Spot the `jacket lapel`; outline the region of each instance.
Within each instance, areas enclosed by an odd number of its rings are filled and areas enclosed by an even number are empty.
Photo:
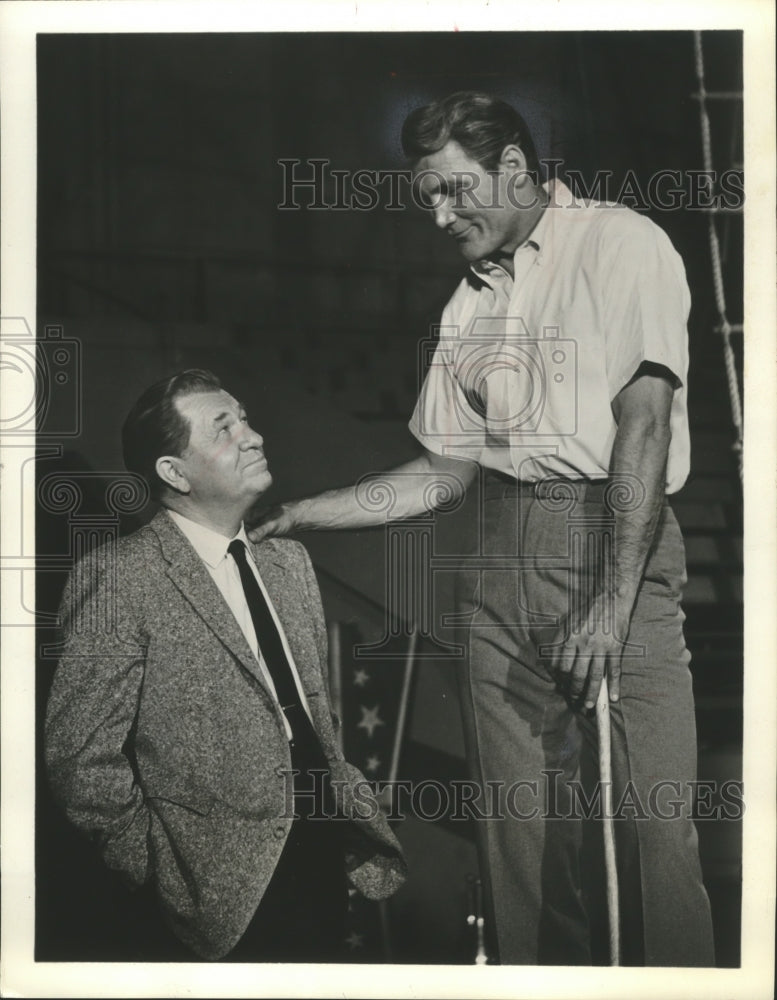
[[[318,665],[318,657],[312,630],[307,619],[299,588],[281,555],[260,544],[251,547],[260,573],[281,623],[306,695],[320,694],[323,689],[323,678]]]
[[[338,752],[330,711],[313,630],[302,602],[303,598],[283,557],[273,547],[259,544],[251,546],[260,573],[282,625],[325,753],[331,757],[338,757]],[[257,681],[275,705],[261,670],[235,618],[205,566],[186,538],[163,509],[156,515],[148,527],[157,534],[163,555],[167,562],[167,575],[218,638]]]
[[[330,706],[311,617],[312,612],[305,607],[305,598],[288,564],[276,546],[261,544],[251,546],[261,576],[283,627],[308,703],[313,722],[325,753],[331,758],[338,758],[339,752],[333,726]]]
[[[235,618],[210,574],[193,548],[164,510],[160,511],[149,525],[158,537],[163,555],[168,564],[167,575],[219,639],[262,686],[267,691],[266,684],[258,664]]]

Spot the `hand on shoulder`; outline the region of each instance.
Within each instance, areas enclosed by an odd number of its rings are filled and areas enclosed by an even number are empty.
[[[266,538],[287,535],[295,529],[294,520],[287,505],[281,504],[265,510],[251,511],[246,520],[246,528],[249,539],[256,544]]]

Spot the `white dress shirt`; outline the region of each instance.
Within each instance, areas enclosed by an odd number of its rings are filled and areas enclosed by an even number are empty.
[[[227,550],[232,540],[169,509],[169,515],[191,544],[205,565],[238,623],[258,663],[264,679],[274,699],[279,702],[273,681],[261,652],[237,564]],[[254,560],[243,524],[234,537],[245,544],[248,564],[255,576],[278,630],[301,702],[310,718],[310,711],[285,633]],[[288,739],[292,738],[291,726],[281,712]]]
[[[488,260],[475,262],[443,311],[437,346],[410,425],[411,432],[433,453],[469,459],[525,482],[560,476],[572,479],[608,477],[617,426],[610,403],[645,361],[661,365],[674,375],[675,385],[670,417],[671,433],[666,476],[667,493],[680,489],[689,471],[690,447],[687,411],[688,340],[686,325],[690,302],[683,263],[664,232],[647,218],[625,207],[577,200],[561,182],[548,186],[551,202],[527,240],[514,251],[514,276]]]

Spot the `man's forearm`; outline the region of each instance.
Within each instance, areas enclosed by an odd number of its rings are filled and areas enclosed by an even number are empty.
[[[633,379],[612,402],[617,428],[610,465],[613,486],[608,500],[614,512],[614,563],[612,579],[592,593],[590,604],[582,616],[573,615],[571,623],[562,623],[562,638],[551,661],[552,668],[559,672],[573,700],[585,696],[585,709],[591,709],[596,702],[603,676],[607,674],[611,698],[618,701],[620,690],[621,659],[634,607],[664,501],[666,464],[671,433],[669,420],[673,390],[670,381],[660,376],[644,376]]]
[[[286,530],[344,529],[370,527],[413,516],[432,509],[445,499],[462,495],[472,477],[472,468],[469,463],[421,456],[390,471],[369,475],[355,485],[329,491],[310,497],[281,504]]]
[[[670,433],[668,425],[661,421],[650,420],[640,423],[628,423],[620,427],[616,436],[612,458],[612,478],[623,477],[625,490],[629,490],[632,484],[637,493],[634,504],[615,504],[615,598],[622,612],[629,618],[633,608],[664,501],[666,464]]]

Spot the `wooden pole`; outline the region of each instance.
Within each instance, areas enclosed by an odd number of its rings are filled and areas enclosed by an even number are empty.
[[[342,752],[344,744],[342,680],[342,648],[340,622],[334,621],[328,624],[329,658],[329,679],[330,695],[333,709],[340,720],[341,724],[336,733],[339,748]]]
[[[403,681],[394,740],[391,764],[389,772],[390,791],[397,778],[402,746],[404,738],[411,685],[415,664],[415,655],[418,639],[417,629],[414,627],[410,637],[405,663]]]
[[[612,797],[611,728],[607,677],[602,682],[597,700],[596,711],[598,734],[599,768],[599,778],[602,791],[602,804],[604,816],[603,826],[610,951],[610,966],[620,966],[620,932],[618,878],[616,863]]]

